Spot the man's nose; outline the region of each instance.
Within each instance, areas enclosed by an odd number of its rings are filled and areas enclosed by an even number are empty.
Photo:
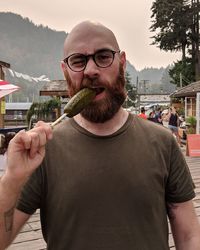
[[[92,57],[88,58],[88,59],[84,72],[85,75],[91,77],[91,76],[95,76],[99,74],[99,68],[94,61]]]

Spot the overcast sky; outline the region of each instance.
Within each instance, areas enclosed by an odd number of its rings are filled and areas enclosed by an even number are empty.
[[[0,11],[8,11],[16,13],[29,18],[36,24],[42,24],[56,30],[61,31],[69,32],[74,25],[85,20],[94,20],[102,23],[112,29],[116,36],[120,45],[121,50],[126,51],[127,59],[134,65],[137,70],[141,70],[145,67],[166,67],[167,65],[172,63],[180,58],[180,54],[167,52],[162,52],[155,46],[149,44],[153,41],[149,38],[154,34],[148,31],[151,24],[151,8],[153,1],[151,0],[123,0],[119,1],[115,0],[60,0],[53,1],[49,0],[0,0]]]

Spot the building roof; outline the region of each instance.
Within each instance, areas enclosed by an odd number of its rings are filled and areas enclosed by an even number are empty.
[[[0,61],[0,66],[8,68],[10,68],[10,64],[3,61]]]
[[[171,94],[171,97],[195,97],[198,91],[199,93],[200,91],[200,81],[196,81],[198,82],[194,82],[188,85],[177,90]]]
[[[67,88],[67,84],[66,80],[53,80],[51,81],[45,83],[45,84],[40,91],[40,96],[58,96],[67,97],[68,95]]]

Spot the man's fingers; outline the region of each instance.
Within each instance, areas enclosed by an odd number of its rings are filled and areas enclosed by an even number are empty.
[[[30,157],[32,158],[36,157],[35,156],[39,151],[41,147],[44,147],[48,139],[48,135],[44,129],[40,127],[40,128],[36,129],[38,130],[36,131],[37,130],[30,132],[31,139],[30,152]]]
[[[30,134],[31,138],[30,153],[30,158],[34,158],[36,154],[41,146],[40,145],[40,135],[37,133],[33,132],[31,133]]]
[[[25,150],[30,150],[30,157],[33,158],[41,147],[42,147],[46,144],[47,140],[51,139],[52,137],[52,131],[51,127],[43,122],[39,123],[38,122],[37,126],[30,130],[26,132],[22,130],[18,132],[16,136],[10,141],[12,141],[13,149],[18,151]]]
[[[31,137],[24,131],[26,130],[22,130],[18,132],[15,136],[10,142],[9,144],[13,145],[14,143],[14,148],[16,148],[16,146],[19,146],[19,149],[24,149],[22,148],[28,149],[30,148],[31,142]]]
[[[36,128],[40,127],[44,128],[46,133],[47,139],[52,139],[52,129],[50,125],[42,121],[38,121],[35,126],[34,128]]]
[[[40,147],[39,151],[36,153],[40,154],[41,157],[44,157],[45,153],[45,146],[41,146],[43,147]]]

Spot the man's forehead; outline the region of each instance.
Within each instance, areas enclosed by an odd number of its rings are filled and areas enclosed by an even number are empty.
[[[119,50],[119,47],[117,41],[113,32],[106,27],[98,23],[95,23],[87,21],[78,25],[73,29],[72,30],[68,36],[65,41],[64,48],[64,52],[65,56],[66,56],[71,53],[80,52],[84,53],[83,52],[91,49],[92,50],[98,50],[98,49],[107,47],[111,49],[118,50]]]

